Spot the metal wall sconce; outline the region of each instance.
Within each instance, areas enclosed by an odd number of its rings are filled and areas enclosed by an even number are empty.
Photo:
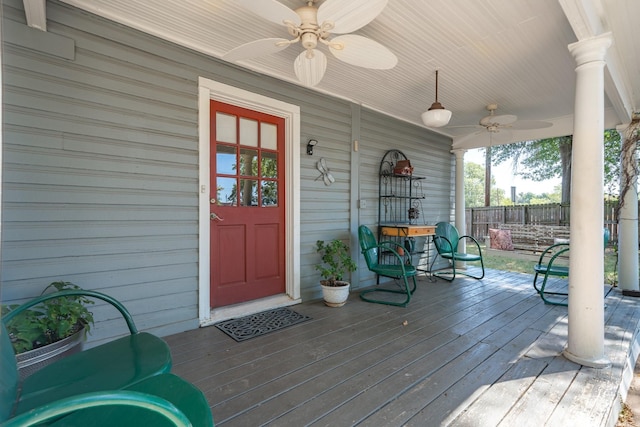
[[[313,148],[318,142],[317,140],[313,139],[312,139],[308,141],[306,151],[307,155],[313,155]]]

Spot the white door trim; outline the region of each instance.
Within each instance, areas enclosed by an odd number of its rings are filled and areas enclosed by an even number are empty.
[[[240,315],[246,315],[268,309],[300,302],[300,171],[300,110],[298,106],[204,78],[200,76],[198,101],[199,107],[199,274],[198,282],[199,294],[198,300],[200,325],[203,326]],[[245,108],[283,118],[285,122],[285,170],[286,178],[285,189],[286,205],[285,218],[286,294],[213,310],[210,309],[210,226],[209,211],[210,149],[209,145],[210,131],[210,103],[211,99]]]

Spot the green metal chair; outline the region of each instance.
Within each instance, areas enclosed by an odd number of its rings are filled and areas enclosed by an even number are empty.
[[[481,249],[479,244],[475,238],[467,235],[459,236],[458,230],[451,224],[445,222],[441,222],[436,225],[435,233],[433,240],[437,253],[432,262],[429,270],[432,271],[432,275],[448,281],[453,281],[458,273],[477,279],[483,279],[485,272]],[[480,276],[472,275],[462,271],[456,271],[456,261],[467,262],[475,262],[480,261],[482,272]],[[458,243],[465,239],[469,239],[477,246],[478,254],[470,254],[458,252]],[[452,269],[442,272],[433,272],[433,267],[438,256],[451,261]]]
[[[545,304],[564,306],[568,306],[567,302],[547,298],[547,295],[553,295],[563,297],[569,294],[566,292],[554,292],[545,290],[548,280],[550,276],[559,277],[569,277],[569,267],[557,264],[558,258],[561,256],[566,259],[569,255],[570,243],[557,243],[546,248],[541,254],[537,262],[534,266],[534,274],[533,286],[535,290],[540,296]],[[607,246],[610,238],[610,232],[607,228],[603,228],[604,248]],[[537,283],[539,277],[543,277],[542,283],[539,287]]]
[[[165,341],[147,332],[138,332],[130,313],[120,302],[109,296],[95,291],[81,290],[67,290],[41,296],[22,305],[3,317],[0,324],[0,426],[5,427],[38,425],[57,426],[134,426],[145,425],[157,427],[170,426],[190,426],[213,427],[214,423],[209,405],[204,394],[192,384],[169,372],[171,367],[171,354]],[[85,295],[105,301],[115,307],[123,315],[131,334],[58,360],[21,380],[10,336],[5,324],[21,312],[49,299],[76,295]]]
[[[364,256],[368,269],[380,276],[403,280],[404,288],[399,289],[375,288],[362,291],[360,294],[361,299],[368,302],[405,307],[406,307],[410,301],[412,295],[416,288],[416,280],[417,270],[412,264],[411,255],[398,243],[391,241],[377,242],[375,237],[368,227],[361,225],[359,228],[359,239],[361,251]],[[374,299],[367,295],[375,292],[380,292],[405,295],[402,301],[393,301],[382,299]],[[411,277],[413,281],[412,287],[409,286],[408,277]],[[403,248],[400,252],[404,254],[402,255],[398,252],[398,248]],[[381,260],[389,260],[389,262],[381,262]]]

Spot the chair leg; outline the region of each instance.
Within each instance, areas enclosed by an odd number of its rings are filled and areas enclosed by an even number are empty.
[[[368,302],[395,306],[406,307],[411,300],[411,296],[416,289],[417,285],[415,277],[416,276],[412,276],[413,282],[413,288],[411,290],[406,276],[402,276],[403,279],[405,290],[381,289],[377,288],[365,290],[360,293],[360,298],[365,301]],[[367,297],[366,295],[373,292],[383,292],[397,294],[402,294],[406,295],[404,301],[397,302],[393,301],[379,300]]]
[[[484,278],[485,274],[485,270],[483,261],[484,260],[480,259],[481,265],[481,269],[482,273],[478,276],[467,273],[463,271],[456,271],[455,264],[455,260],[451,260],[452,264],[451,270],[445,271],[439,273],[435,272],[431,274],[450,282],[455,279],[456,274],[460,274],[465,276],[479,280]]]
[[[480,276],[476,276],[469,274],[467,274],[462,272],[459,274],[463,274],[469,277],[479,280],[483,278],[484,278],[485,272],[484,265],[482,257],[481,260],[480,258],[482,274]]]
[[[537,293],[540,294],[540,290],[538,288],[536,282],[537,284],[537,279],[539,274],[537,271],[534,276],[533,285],[534,288]]]
[[[568,296],[568,293],[558,292],[545,292],[545,288],[547,283],[548,277],[548,272],[545,272],[544,278],[539,290],[536,284],[536,281],[538,277],[538,273],[535,273],[533,286],[538,293],[545,304],[563,306],[567,307],[569,303],[553,301],[547,298],[546,295],[551,295]]]
[[[415,277],[417,276],[412,276],[413,284],[411,291],[410,289],[410,294],[413,295],[413,294],[417,288],[417,283]],[[406,282],[406,277],[405,280]]]
[[[455,266],[455,261],[451,260],[453,268],[451,273],[449,270],[448,270],[444,272],[435,272],[433,271],[433,267],[437,258],[439,255],[437,252],[433,260],[429,269],[429,272],[430,270],[432,276],[451,282],[455,279],[455,273],[456,275]],[[453,276],[450,275],[453,274]]]

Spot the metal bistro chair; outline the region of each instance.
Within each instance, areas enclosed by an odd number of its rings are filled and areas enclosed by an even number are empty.
[[[535,290],[540,296],[545,304],[564,306],[568,306],[568,302],[548,299],[546,295],[553,295],[561,297],[569,296],[567,292],[554,292],[545,290],[549,276],[562,277],[569,277],[569,267],[565,265],[561,265],[555,264],[559,257],[568,258],[570,247],[569,243],[557,243],[546,248],[541,254],[537,263],[534,267],[535,277],[534,275],[533,286]],[[610,238],[610,233],[608,229],[604,227],[603,234],[604,249],[607,246]],[[540,276],[543,276],[542,284],[538,286],[537,281]]]
[[[435,233],[433,240],[437,253],[432,262],[429,271],[433,271],[433,266],[438,256],[451,261],[452,269],[444,272],[432,272],[432,275],[448,281],[454,281],[456,274],[456,261],[469,262],[475,262],[480,261],[482,272],[481,276],[476,276],[460,271],[458,273],[477,279],[482,279],[485,273],[483,260],[480,246],[476,239],[469,235],[460,236],[457,229],[451,224],[445,222],[441,222],[436,225]],[[469,239],[473,241],[477,247],[478,254],[470,254],[458,252],[458,243],[465,239]]]
[[[362,291],[360,294],[361,299],[368,302],[405,307],[406,307],[410,301],[412,295],[416,288],[416,280],[417,270],[412,264],[411,256],[408,251],[403,248],[404,255],[400,255],[397,249],[403,247],[399,243],[388,241],[378,243],[374,235],[368,227],[361,225],[359,228],[359,241],[368,269],[380,276],[403,280],[404,289],[393,289],[375,288]],[[374,299],[366,295],[373,292],[382,292],[405,295],[404,300],[400,302],[385,300]],[[381,263],[380,258],[388,258],[395,263]],[[410,288],[407,278],[411,277],[414,285]],[[385,254],[381,257],[381,253]]]

